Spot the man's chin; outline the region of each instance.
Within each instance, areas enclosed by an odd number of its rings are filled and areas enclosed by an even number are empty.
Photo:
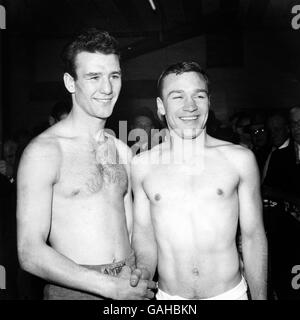
[[[106,120],[111,117],[112,113],[112,109],[111,111],[103,112],[97,114],[97,116],[99,119]]]
[[[201,129],[197,128],[190,128],[192,129],[175,130],[176,134],[183,139],[190,140],[195,139],[204,131]]]

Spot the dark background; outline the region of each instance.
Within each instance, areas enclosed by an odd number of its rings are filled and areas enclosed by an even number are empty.
[[[291,12],[293,5],[300,4],[299,0],[154,0],[157,10],[153,11],[148,0],[0,0],[0,4],[5,6],[7,14],[7,29],[0,31],[1,59],[1,105],[0,130],[2,138],[24,128],[31,129],[46,120],[54,103],[63,98],[67,94],[62,81],[62,68],[59,56],[63,45],[81,28],[93,26],[110,31],[120,42],[122,49],[123,87],[121,95],[114,112],[114,120],[126,119],[129,109],[146,106],[155,111],[156,81],[161,71],[169,64],[182,60],[196,60],[209,72],[212,84],[212,108],[219,119],[226,123],[231,115],[238,110],[288,108],[300,102],[300,30],[294,30],[290,24],[293,16]]]
[[[115,124],[120,120],[126,120],[135,108],[148,107],[156,114],[156,82],[162,70],[169,64],[185,60],[196,60],[209,74],[212,85],[211,107],[214,111],[217,118],[227,125],[231,115],[240,111],[270,111],[280,109],[287,109],[300,103],[300,30],[294,30],[291,23],[294,16],[291,12],[293,7],[300,4],[300,0],[155,0],[156,10],[152,9],[148,0],[0,0],[0,4],[6,7],[6,30],[0,30],[0,160],[2,140],[26,128],[30,131],[46,122],[54,103],[67,97],[67,93],[62,80],[62,64],[60,60],[60,53],[64,45],[82,28],[93,27],[109,31],[120,41],[122,52],[123,88],[110,122]],[[6,300],[19,296],[32,298],[32,292],[40,292],[40,283],[32,281],[18,269],[16,250],[15,227],[15,208],[6,209],[12,213],[5,223],[12,229],[4,228],[0,222],[0,237],[5,233],[9,236],[7,255],[7,281]],[[25,292],[17,293],[16,282]],[[3,250],[0,250],[0,264],[3,264]],[[287,270],[287,279],[291,278],[289,264]],[[283,255],[280,260],[290,262]]]

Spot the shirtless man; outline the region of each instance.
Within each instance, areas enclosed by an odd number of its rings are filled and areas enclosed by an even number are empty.
[[[136,254],[137,268],[132,275],[131,284],[135,286],[139,279],[151,279],[158,267],[158,300],[179,299],[204,299],[247,300],[247,286],[239,268],[239,257],[236,244],[236,237],[238,222],[241,230],[244,268],[252,299],[266,299],[267,249],[267,245],[263,222],[258,169],[252,152],[243,147],[213,138],[206,134],[205,125],[209,109],[208,78],[195,62],[173,64],[163,72],[158,82],[159,95],[157,102],[159,112],[165,116],[169,130],[169,138],[162,144],[135,157],[132,162],[132,180],[134,195],[133,246]]]
[[[129,278],[135,263],[130,242],[132,219],[132,208],[128,164],[130,157],[129,149],[123,143],[104,132],[104,126],[107,119],[111,114],[121,88],[121,74],[118,50],[116,40],[107,33],[91,29],[78,36],[66,49],[64,53],[65,70],[64,77],[65,86],[72,96],[72,110],[66,118],[48,129],[31,142],[24,152],[20,163],[17,180],[18,188],[17,214],[18,234],[18,251],[20,263],[23,269],[52,283],[45,287],[44,293],[45,299],[101,299],[105,298],[120,299],[150,299],[155,294],[149,289],[156,287],[152,281],[143,281],[135,289],[129,285]]]

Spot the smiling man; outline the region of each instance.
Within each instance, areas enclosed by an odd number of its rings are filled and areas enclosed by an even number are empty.
[[[136,285],[140,279],[151,279],[158,267],[158,300],[181,299],[206,299],[247,300],[247,284],[239,268],[239,257],[236,244],[236,236],[238,224],[240,225],[245,273],[252,299],[266,299],[267,245],[263,224],[258,171],[253,154],[246,148],[216,139],[207,135],[205,127],[209,109],[209,97],[208,78],[196,62],[183,62],[171,66],[164,71],[158,81],[159,96],[157,100],[158,110],[166,119],[170,134],[164,143],[135,157],[132,162],[132,180],[134,195],[134,211],[133,244],[136,253],[137,267],[131,278],[131,285]]]
[[[17,220],[18,224],[18,249],[21,266],[27,271],[50,282],[44,289],[45,299],[148,299],[153,297],[153,293],[150,289],[154,287],[154,282],[145,280],[134,288],[129,285],[130,275],[135,266],[134,255],[131,248],[130,239],[132,220],[132,209],[129,170],[130,152],[126,145],[104,132],[105,122],[112,112],[121,88],[121,71],[119,61],[119,53],[116,40],[107,33],[91,29],[79,35],[66,48],[63,55],[65,64],[64,83],[72,98],[72,109],[68,116],[44,132],[31,142],[24,152],[20,163],[17,182],[18,186]]]

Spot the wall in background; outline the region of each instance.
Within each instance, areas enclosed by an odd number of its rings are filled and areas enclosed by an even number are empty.
[[[170,46],[123,62],[124,78],[122,93],[114,116],[125,119],[129,109],[144,106],[150,107],[155,113],[156,80],[163,69],[169,64],[183,60],[193,60],[197,61],[206,68],[211,79],[212,87],[211,105],[218,118],[225,122],[232,113],[242,109],[260,109],[287,108],[300,101],[300,62],[298,58],[300,53],[300,46],[297,31],[291,30],[281,31],[276,30],[262,31],[258,30],[238,35],[237,41],[224,40],[224,34],[207,35],[190,39]],[[45,121],[54,103],[66,94],[62,80],[62,68],[59,56],[61,50],[67,39],[30,39],[13,35],[10,39],[9,76],[4,80],[9,82],[9,108],[12,131],[25,126],[31,128]],[[235,55],[235,59],[230,62],[231,55]]]

